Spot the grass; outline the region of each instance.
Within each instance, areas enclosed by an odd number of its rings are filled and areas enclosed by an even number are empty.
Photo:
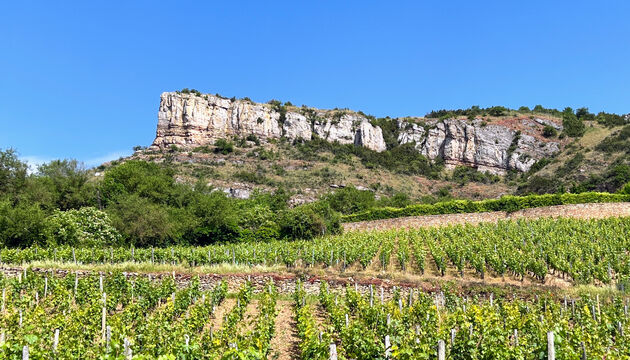
[[[119,271],[124,272],[149,273],[170,273],[174,271],[179,274],[188,274],[192,275],[213,274],[221,275],[226,274],[261,273],[275,273],[287,270],[283,265],[269,266],[256,265],[251,267],[247,265],[234,265],[230,263],[224,263],[216,265],[207,265],[191,267],[178,264],[152,264],[148,262],[126,262],[114,264],[76,264],[72,262],[44,261],[36,261],[25,264],[26,268],[53,269],[74,271],[76,270],[102,272],[115,272]]]

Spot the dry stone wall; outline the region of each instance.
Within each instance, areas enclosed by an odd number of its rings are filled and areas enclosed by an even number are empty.
[[[597,219],[611,217],[621,217],[630,216],[630,203],[604,203],[572,204],[525,209],[510,213],[502,211],[492,212],[436,215],[416,216],[347,223],[343,224],[344,231],[363,231],[397,229],[443,226],[462,224],[476,224],[484,222],[490,222],[494,223],[500,220],[533,219],[548,217],[554,218],[563,217],[586,219]]]

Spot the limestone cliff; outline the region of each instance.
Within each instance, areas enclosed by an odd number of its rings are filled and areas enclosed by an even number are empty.
[[[446,164],[451,166],[462,165],[472,166],[482,171],[498,174],[503,174],[508,170],[512,169],[524,172],[528,171],[534,163],[544,157],[548,157],[559,151],[559,143],[540,140],[531,135],[521,133],[505,125],[487,124],[479,119],[473,121],[449,119],[444,121],[430,120],[425,122],[423,126],[405,121],[398,121],[399,133],[398,140],[399,144],[415,143],[415,148],[431,160],[442,158]],[[527,121],[531,127],[535,123],[541,124],[541,119],[534,119],[534,122]]]
[[[285,107],[281,105],[254,103],[248,100],[227,99],[219,96],[194,93],[167,92],[162,94],[159,108],[157,131],[152,150],[165,149],[173,145],[186,149],[204,145],[212,145],[218,139],[254,135],[263,143],[279,138],[311,140],[315,135],[327,141],[360,146],[379,152],[387,150],[382,129],[372,124],[367,117],[355,112],[338,110],[321,110],[310,108]],[[534,163],[544,157],[548,157],[559,151],[559,144],[535,136],[543,125],[551,125],[557,128],[561,126],[547,119],[519,119],[532,132],[522,133],[505,124],[487,123],[480,119],[471,120],[453,119],[442,120],[417,118],[413,120],[397,120],[397,144],[414,143],[417,150],[431,160],[442,158],[448,166],[464,165],[474,167],[481,171],[503,174],[508,170],[528,171]]]
[[[200,95],[170,92],[162,94],[159,108],[157,133],[152,148],[165,148],[171,145],[187,148],[213,144],[217,139],[254,134],[262,142],[283,137],[290,140],[301,139],[310,140],[314,134],[328,141],[361,146],[380,152],[386,150],[381,128],[371,125],[367,118],[351,113],[347,113],[315,110],[311,109],[313,115],[308,118],[300,112],[288,110],[279,110],[268,104],[253,103],[247,100],[232,100],[212,95]]]

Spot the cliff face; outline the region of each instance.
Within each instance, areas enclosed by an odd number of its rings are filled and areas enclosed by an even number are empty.
[[[559,143],[542,141],[531,135],[517,133],[517,131],[502,125],[486,124],[481,120],[466,121],[462,120],[427,121],[424,127],[417,124],[402,121],[398,122],[399,131],[398,142],[402,144],[414,142],[417,150],[430,159],[443,158],[446,164],[452,166],[463,165],[475,167],[479,170],[496,174],[503,174],[508,170],[513,169],[523,172],[528,171],[534,163],[544,157],[548,157],[559,151]],[[539,124],[541,119],[534,119]]]
[[[245,137],[252,134],[263,142],[284,137],[290,140],[300,139],[309,140],[316,136],[328,141],[365,147],[378,152],[386,151],[386,146],[381,128],[372,125],[368,119],[356,113],[310,109],[304,111],[292,107],[283,111],[268,104],[253,103],[247,100],[232,100],[212,95],[202,95],[168,92],[162,94],[159,108],[157,133],[151,149],[165,149],[172,145],[188,149],[204,145],[212,145],[218,139],[236,136]],[[525,133],[521,134],[508,126],[500,124],[487,124],[481,120],[431,120],[421,119],[423,124],[401,120],[397,120],[399,144],[414,143],[417,150],[431,160],[442,158],[448,166],[464,165],[474,167],[481,171],[502,174],[511,169],[526,172],[537,161],[560,150],[558,143],[546,141]],[[541,127],[551,121],[544,119],[533,119],[525,124],[531,128]]]
[[[210,95],[199,96],[192,94],[170,93],[162,93],[158,117],[158,125],[156,137],[153,143],[154,148],[165,148],[171,145],[175,145],[186,148],[213,144],[217,139],[238,136],[254,135],[263,142],[284,137],[292,140],[300,138],[310,140],[314,134],[328,141],[361,146],[380,152],[386,150],[381,128],[370,125],[367,118],[354,114],[340,114],[339,118],[333,118],[331,112],[314,111],[310,119],[298,112],[288,111],[283,116],[269,104],[259,104],[244,100],[232,100]]]

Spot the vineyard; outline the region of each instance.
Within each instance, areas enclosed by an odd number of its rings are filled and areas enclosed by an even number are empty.
[[[63,278],[25,272],[23,276],[2,280],[3,292],[0,339],[2,352],[0,358],[5,359],[19,358],[25,354],[32,359],[101,359],[132,358],[137,359],[208,358],[264,358],[267,354],[274,327],[277,294],[273,285],[269,284],[265,291],[257,296],[257,317],[250,322],[244,320],[245,311],[252,299],[252,286],[246,283],[237,294],[231,294],[236,300],[235,305],[220,319],[216,319],[216,310],[227,299],[227,285],[223,282],[210,291],[200,291],[198,280],[194,280],[185,288],[177,289],[174,280],[167,278],[158,282],[145,278],[129,279],[121,273],[108,276],[80,278],[69,276]]]
[[[558,359],[630,359],[630,324],[627,301],[617,296],[602,298],[590,296],[572,297],[547,296],[520,300],[509,295],[465,297],[447,291],[429,294],[412,289],[395,289],[392,296],[384,298],[382,288],[372,287],[362,293],[350,286],[340,291],[332,291],[324,281],[317,296],[307,294],[299,282],[291,298],[279,295],[273,283],[267,284],[261,292],[254,294],[251,283],[244,284],[237,292],[229,293],[224,282],[205,292],[200,289],[198,279],[193,278],[187,287],[178,288],[172,278],[129,277],[122,273],[81,277],[69,275],[62,277],[27,271],[15,277],[1,279],[2,305],[0,316],[0,358],[6,359],[258,359],[276,358],[271,349],[277,329],[286,319],[277,318],[279,307],[291,308],[291,325],[296,329],[280,358],[331,359],[546,359],[552,348]]]
[[[343,294],[332,293],[323,282],[317,303],[308,303],[305,294],[299,290],[295,292],[295,299],[301,355],[303,359],[328,359],[332,351],[339,359],[545,359],[552,358],[551,351],[559,359],[630,359],[630,346],[628,308],[619,298],[603,305],[598,298],[562,299],[536,299],[531,301],[503,298],[469,299],[447,294],[428,295],[411,291],[406,295],[397,292],[391,300],[385,301],[374,291],[363,295],[349,287]],[[323,326],[314,320],[314,308],[324,308]]]
[[[133,248],[78,248],[68,247],[1,249],[0,255],[6,274],[1,276],[2,302],[0,312],[0,359],[371,359],[630,359],[630,323],[625,289],[630,278],[630,217],[593,220],[563,219],[524,220],[407,230],[357,232],[321,237],[311,241],[281,241],[214,245],[203,247]],[[201,276],[225,264],[244,274],[266,268],[276,272],[321,272],[386,277],[392,274],[407,274],[418,278],[445,279],[441,285],[427,292],[412,283],[397,287],[375,285],[371,282],[332,287],[325,279],[308,288],[297,275],[290,290],[276,282],[228,284],[225,279],[202,283]],[[603,291],[553,289],[528,293],[489,288],[475,293],[463,293],[448,284],[454,280],[471,278],[477,280],[504,279],[516,284],[541,284],[550,278],[561,279],[568,284],[607,288]],[[129,273],[123,269],[134,266],[146,269],[162,269],[160,275],[151,271]],[[175,269],[198,275],[176,276]],[[110,271],[99,271],[99,266],[110,266]],[[19,270],[9,274],[7,265]]]
[[[293,269],[325,269],[336,272],[350,271],[391,273],[395,272],[438,277],[450,274],[460,277],[469,276],[481,279],[489,277],[509,278],[516,281],[544,282],[546,278],[553,277],[577,284],[617,284],[623,288],[630,278],[630,218],[610,218],[596,220],[550,219],[503,221],[496,224],[462,225],[438,228],[373,232],[352,232],[341,235],[321,237],[311,241],[280,241],[213,245],[203,247],[137,248],[82,248],[62,247],[54,248],[1,249],[0,262],[5,264],[22,265],[45,263],[85,266],[104,264],[136,265],[141,264],[153,265],[160,264],[194,267],[227,264],[238,265],[240,270],[254,266]]]

